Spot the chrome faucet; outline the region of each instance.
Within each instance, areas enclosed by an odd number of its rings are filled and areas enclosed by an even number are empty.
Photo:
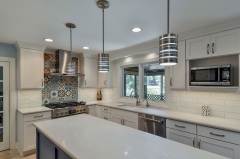
[[[146,107],[149,107],[150,105],[147,99],[144,99],[142,102],[146,101]]]
[[[129,98],[131,98],[133,92],[135,92],[136,100],[136,106],[140,105],[138,104],[141,103],[139,97],[138,93],[136,91],[132,91],[130,94]]]

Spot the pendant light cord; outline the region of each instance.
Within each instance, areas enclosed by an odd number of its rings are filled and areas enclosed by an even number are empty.
[[[102,3],[102,7],[103,19],[102,17],[103,21],[102,25],[103,29],[102,27],[103,31],[103,36],[102,34],[103,38],[103,55],[104,53],[104,11],[105,7],[103,1]]]
[[[70,27],[70,51],[72,54],[72,29]]]
[[[167,31],[169,35],[169,12],[170,4],[170,0],[168,0],[167,5],[168,5],[167,18],[168,18],[167,23]]]

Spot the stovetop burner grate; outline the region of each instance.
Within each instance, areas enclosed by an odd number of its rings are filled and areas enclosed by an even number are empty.
[[[61,103],[59,102],[53,103],[45,104],[46,107],[53,109],[60,108],[72,107],[75,106],[84,105],[87,103],[80,101],[82,102],[65,102]]]

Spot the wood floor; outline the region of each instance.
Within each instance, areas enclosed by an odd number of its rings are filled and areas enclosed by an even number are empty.
[[[11,150],[1,151],[0,154],[0,159],[36,159],[36,155],[35,154],[28,156],[22,157],[19,152],[18,149],[13,149],[15,150]]]

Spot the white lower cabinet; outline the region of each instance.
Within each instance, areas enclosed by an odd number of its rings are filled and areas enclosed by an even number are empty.
[[[90,105],[89,107],[88,105],[89,111],[89,115],[90,115],[101,118],[101,106],[94,105]]]
[[[48,112],[44,112],[28,114],[23,114],[19,112],[18,111],[17,118],[17,137],[18,141],[17,142],[18,148],[23,155],[27,154],[30,152],[35,150],[36,146],[36,128],[33,124],[33,123],[42,121],[47,120],[51,120],[51,113],[50,111]]]
[[[213,139],[200,136],[198,136],[197,139],[198,140],[197,145],[198,148],[203,150],[217,154],[233,159],[240,159],[240,146],[235,144],[225,142]]]
[[[111,109],[111,118],[112,122],[113,122],[123,125],[133,128],[138,129],[138,114],[136,113],[131,112],[122,110],[115,109]]]
[[[166,138],[180,143],[194,147],[196,147],[196,144],[197,138],[196,134],[187,133],[182,131],[176,130],[170,128],[166,128]]]

